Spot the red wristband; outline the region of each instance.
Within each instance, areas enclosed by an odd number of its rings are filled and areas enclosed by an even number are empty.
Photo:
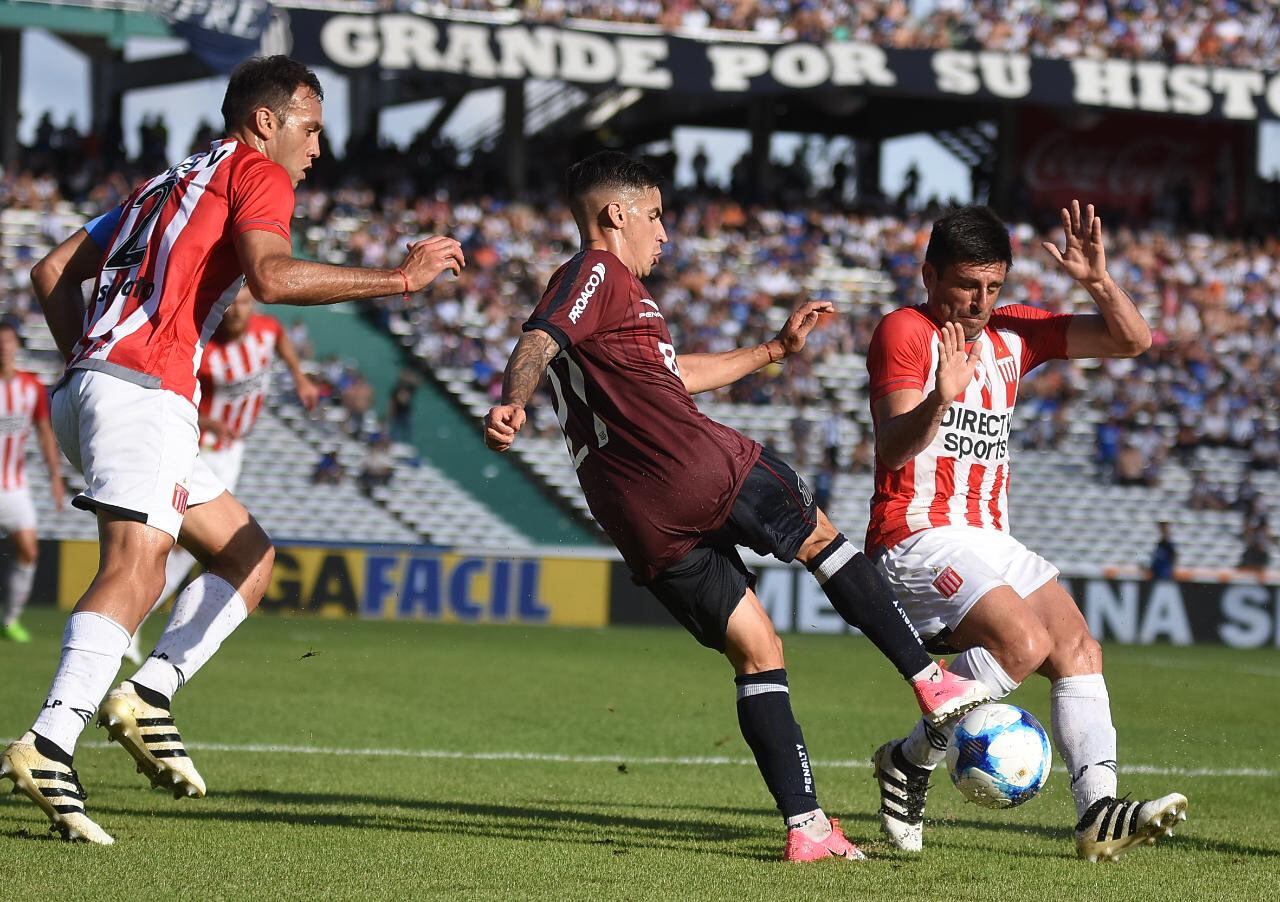
[[[407,302],[410,298],[410,294],[409,281],[402,268],[397,268],[393,270],[401,276],[403,283],[403,299]]]

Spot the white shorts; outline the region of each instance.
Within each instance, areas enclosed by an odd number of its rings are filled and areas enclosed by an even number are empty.
[[[200,448],[199,458],[218,483],[219,493],[223,491],[234,492],[243,465],[245,442],[238,440],[221,449]],[[206,500],[211,500],[208,496],[208,489],[197,491],[200,487],[196,485],[197,479],[193,474],[192,487],[192,495],[193,499],[199,494]],[[198,503],[193,500],[191,504]]]
[[[29,489],[25,487],[0,492],[0,532],[10,534],[24,530],[34,530],[37,524],[35,507]]]
[[[1058,569],[1005,532],[966,526],[942,526],[928,529],[911,536],[879,557],[877,561],[898,596],[898,600],[923,638],[933,638],[941,632],[954,630],[970,610],[986,593],[1000,586],[1009,586],[1023,599],[1058,576]]]
[[[101,371],[77,370],[56,390],[52,400],[52,425],[63,452],[84,478],[87,489],[72,500],[73,506],[90,511],[103,510],[144,523],[177,538],[187,506],[207,502],[222,492],[221,484],[198,458],[197,411],[190,401],[170,391],[143,387]]]

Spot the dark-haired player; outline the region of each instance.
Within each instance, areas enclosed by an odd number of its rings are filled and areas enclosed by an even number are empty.
[[[1078,855],[1089,860],[1107,859],[1168,832],[1185,813],[1187,799],[1176,792],[1152,801],[1117,799],[1116,744],[1100,650],[1077,606],[1057,579],[1058,570],[1010,536],[1008,504],[1010,425],[1021,377],[1050,359],[1133,357],[1150,347],[1150,331],[1139,310],[1107,272],[1100,217],[1076,203],[1061,211],[1066,250],[1046,241],[1044,249],[1094,299],[1097,315],[1055,315],[1024,305],[995,306],[1013,257],[1007,228],[989,208],[962,206],[935,222],[922,269],[926,303],[888,313],[877,327],[868,354],[871,405],[876,428],[876,473],[866,551],[884,570],[908,614],[934,651],[959,651],[953,670],[987,685],[994,698],[1004,697],[1034,672],[1050,679],[1054,740],[1068,767],[1079,820],[1075,830]],[[920,721],[908,737],[883,744],[873,757],[881,792],[881,827],[899,849],[920,850],[929,773],[943,759],[952,726]]]
[[[247,60],[232,73],[222,105],[227,137],[145,182],[120,207],[105,252],[81,229],[38,264],[31,275],[57,345],[68,356],[68,368],[52,395],[52,419],[62,450],[83,475],[87,487],[72,503],[97,515],[100,540],[100,568],[67,622],[60,661],[49,693],[33,726],[0,757],[0,773],[41,808],[64,837],[106,844],[113,841],[84,811],[84,792],[71,763],[76,741],[107,692],[134,631],[162,591],[166,558],[177,539],[208,568],[176,600],[170,621],[150,658],[103,701],[98,721],[128,750],[151,780],[178,795],[203,796],[205,784],[189,759],[170,712],[172,697],[258,604],[268,581],[275,551],[265,533],[198,457],[197,364],[231,297],[226,291],[242,274],[256,297],[268,303],[319,304],[420,290],[443,271],[464,265],[460,246],[450,238],[430,238],[413,246],[399,268],[384,270],[329,266],[293,259],[290,233],[295,188],[319,153],[323,91],[313,72],[285,56]],[[97,275],[87,311],[79,286]]]
[[[821,314],[833,312],[829,302],[804,303],[774,339],[756,346],[718,354],[678,354],[659,307],[640,281],[657,264],[665,241],[658,173],[620,153],[602,152],[575,164],[568,172],[568,193],[583,249],[553,275],[506,367],[502,402],[486,418],[486,441],[493,450],[507,451],[525,422],[525,409],[548,366],[557,413],[582,490],[595,518],[615,543],[632,572],[701,643],[725,654],[735,670],[740,727],[788,827],[784,858],[799,861],[863,857],[819,806],[806,745],[792,714],[781,642],[752,588],[753,580],[734,546],[805,563],[844,618],[865,632],[913,684],[925,715],[938,720],[981,702],[986,690],[944,672],[929,658],[876,568],[816,509],[810,490],[790,466],[757,443],[701,414],[690,395],[721,387],[800,351]]]

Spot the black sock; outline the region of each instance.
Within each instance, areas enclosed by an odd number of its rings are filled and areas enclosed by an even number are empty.
[[[811,766],[801,730],[792,713],[785,668],[736,677],[738,718],[742,734],[753,753],[759,769],[783,816],[787,819],[819,808]]]
[[[139,683],[135,680],[128,681],[133,685],[135,691],[140,698],[149,705],[167,710],[171,709],[171,700],[158,691],[145,686]]]
[[[916,631],[898,602],[886,578],[864,554],[856,550],[841,533],[807,565],[816,578],[835,609],[846,622],[862,631],[893,664],[905,678],[909,679],[931,665],[933,661],[923,647]]]
[[[73,761],[72,755],[67,752],[51,740],[39,734],[33,732],[34,740],[33,745],[40,754],[65,765],[71,768]]]

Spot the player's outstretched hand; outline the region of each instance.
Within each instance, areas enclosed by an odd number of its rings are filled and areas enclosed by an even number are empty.
[[[1069,276],[1081,283],[1095,283],[1104,281],[1108,276],[1103,238],[1101,217],[1096,215],[1094,205],[1088,204],[1082,213],[1079,201],[1073,199],[1070,209],[1062,208],[1060,212],[1064,231],[1066,247],[1064,252],[1051,242],[1041,242],[1045,250]]]
[[[295,386],[295,390],[300,402],[306,411],[310,411],[314,410],[319,400],[320,395],[320,391],[310,379],[304,375],[299,377],[296,381]]]
[[[466,265],[461,245],[457,240],[443,236],[434,236],[411,244],[404,261],[400,267],[408,281],[410,291],[420,291],[447,269],[457,276]]]
[[[498,452],[504,452],[510,449],[517,434],[526,422],[526,414],[524,409],[515,405],[501,405],[491,409],[486,416],[484,437],[487,447]]]
[[[785,356],[790,356],[802,350],[810,333],[817,325],[821,316],[825,314],[836,314],[835,305],[828,301],[811,301],[803,304],[793,312],[776,337],[782,346]]]
[[[980,351],[976,342],[972,351],[966,354],[965,349],[965,338],[963,328],[959,323],[945,323],[941,329],[941,347],[935,375],[935,386],[941,398],[949,404],[964,392],[972,380],[980,357]]]

